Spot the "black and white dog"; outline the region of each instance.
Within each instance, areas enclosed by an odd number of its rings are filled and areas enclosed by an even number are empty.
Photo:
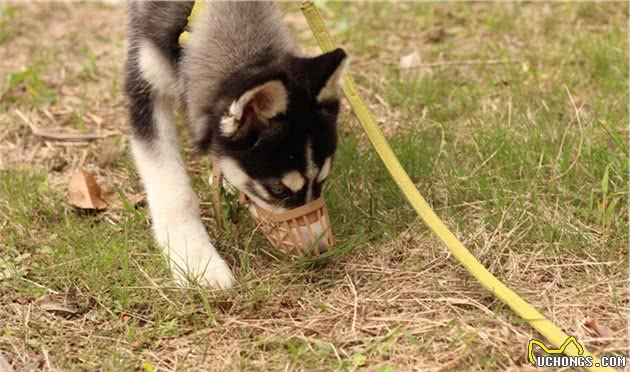
[[[347,61],[345,52],[340,49],[312,58],[301,57],[274,4],[267,2],[206,2],[191,28],[189,40],[180,46],[177,39],[186,28],[193,2],[134,2],[129,3],[129,47],[126,68],[126,84],[132,133],[131,145],[138,169],[147,191],[155,238],[164,250],[176,279],[182,286],[192,279],[213,287],[228,288],[235,284],[231,271],[212,245],[200,218],[198,199],[192,188],[178,146],[173,115],[178,103],[185,112],[190,126],[192,139],[201,152],[209,154],[217,160],[227,181],[265,209],[281,211],[299,206],[318,197],[329,173],[337,142],[336,128],[342,73]]]

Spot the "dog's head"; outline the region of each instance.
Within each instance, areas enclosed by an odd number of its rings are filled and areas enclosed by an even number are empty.
[[[218,160],[225,178],[234,186],[245,193],[261,207],[277,212],[295,208],[319,197],[329,174],[337,144],[336,124],[339,108],[342,76],[347,60],[346,52],[339,49],[313,58],[291,57],[279,67],[254,76],[234,78],[234,85],[242,85],[218,120],[219,124],[212,134],[211,151]],[[249,82],[242,87],[243,79]]]

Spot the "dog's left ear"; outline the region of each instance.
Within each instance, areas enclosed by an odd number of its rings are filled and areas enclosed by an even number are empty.
[[[342,82],[344,70],[346,69],[348,63],[348,59],[347,55],[343,49],[338,48],[332,51],[313,58],[302,60],[310,83],[311,91],[319,103],[338,99],[341,95]]]
[[[243,136],[256,129],[255,126],[260,125],[262,121],[270,119],[279,114],[286,112],[288,104],[288,92],[281,80],[271,80],[250,89],[244,93],[230,105],[229,111],[221,120],[221,134],[225,137],[231,137],[236,135]]]
[[[234,115],[237,119],[241,119],[244,113],[249,110],[257,117],[261,119],[269,119],[277,115],[286,111],[288,103],[288,94],[286,89],[280,80],[272,80],[255,87],[247,91],[231,104],[230,113]]]

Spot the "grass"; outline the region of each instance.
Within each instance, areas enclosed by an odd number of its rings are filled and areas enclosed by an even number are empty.
[[[185,153],[210,234],[236,274],[240,286],[228,292],[173,288],[167,268],[151,237],[148,209],[127,202],[142,190],[125,143],[120,69],[124,56],[124,7],[99,4],[31,6],[17,3],[3,9],[0,24],[0,44],[20,52],[11,63],[0,63],[3,99],[0,108],[0,312],[0,350],[17,369],[104,370],[412,370],[526,370],[525,344],[537,334],[483,289],[448,254],[407,205],[346,107],[340,121],[340,148],[325,192],[339,248],[322,259],[291,261],[271,250],[233,198],[223,205],[228,222],[222,231],[212,223],[208,160],[194,157],[187,146]],[[627,3],[520,4],[358,3],[323,2],[321,8],[335,38],[353,57],[351,70],[396,153],[425,198],[468,248],[495,274],[596,354],[624,353],[627,303],[623,290],[628,256],[628,86]],[[102,213],[80,213],[65,203],[65,183],[69,174],[81,165],[95,173],[112,208]],[[14,112],[19,110],[41,127],[65,127],[90,133],[97,127],[120,133],[118,137],[72,146],[39,140]],[[314,52],[315,45],[295,4],[284,4],[288,21],[305,48]],[[414,52],[429,66],[400,72],[399,59]],[[611,334],[607,338],[585,325],[591,319]],[[47,30],[45,48],[39,38],[23,36],[26,28],[34,34]]]

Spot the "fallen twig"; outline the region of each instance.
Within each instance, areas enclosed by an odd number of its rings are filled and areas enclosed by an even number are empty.
[[[18,109],[14,110],[18,117],[30,128],[34,136],[49,140],[57,141],[76,142],[97,140],[118,134],[116,132],[94,133],[69,133],[66,128],[43,129],[36,126]]]

